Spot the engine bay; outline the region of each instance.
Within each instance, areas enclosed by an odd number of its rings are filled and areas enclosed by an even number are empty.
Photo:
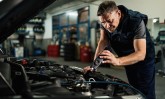
[[[8,58],[5,60],[5,64],[9,64],[10,66],[11,74],[11,78],[9,82],[10,90],[8,87],[4,87],[3,90],[8,90],[6,94],[2,92],[0,96],[5,98],[6,99],[23,99],[21,98],[30,99],[145,99],[145,97],[141,92],[134,88],[126,82],[122,81],[122,80],[111,75],[103,74],[99,72],[96,71],[84,73],[82,68],[80,68],[77,66],[71,66],[59,64],[55,62],[51,61],[47,61],[38,59],[25,59],[27,58],[22,59]],[[12,92],[10,92],[11,90],[12,88]]]

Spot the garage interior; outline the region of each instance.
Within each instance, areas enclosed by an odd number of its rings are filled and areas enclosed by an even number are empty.
[[[92,64],[95,51],[100,36],[99,31],[100,26],[98,23],[98,19],[96,14],[98,6],[103,0],[54,0],[54,2],[47,7],[40,11],[35,16],[28,18],[26,22],[18,27],[10,34],[8,36],[0,45],[0,52],[9,56],[14,57],[18,60],[27,59],[36,59],[48,61],[52,61],[59,64],[67,65],[72,66],[76,66],[82,68],[86,66],[90,66]],[[163,9],[165,9],[164,4],[162,0],[152,1],[148,0],[142,1],[144,0],[137,0],[139,1],[133,0],[130,1],[126,0],[114,0],[119,5],[124,5],[129,8],[143,13],[147,14],[149,19],[147,24],[147,28],[148,28],[153,40],[155,44],[155,49],[156,57],[155,55],[156,65],[156,72],[155,76],[156,88],[156,95],[157,99],[165,99],[165,48],[165,13],[163,13]],[[112,75],[124,81],[128,82],[125,72],[124,67],[115,67],[106,63],[105,65],[101,65],[98,69],[98,72],[101,72],[103,74],[107,74]],[[0,3],[2,3],[6,0],[0,0]],[[0,10],[0,13],[5,13],[4,11]],[[159,7],[154,6],[159,4]],[[0,15],[0,18],[4,16]]]

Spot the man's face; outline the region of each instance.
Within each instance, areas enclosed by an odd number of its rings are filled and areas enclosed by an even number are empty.
[[[99,20],[103,27],[109,31],[110,32],[114,32],[117,27],[118,27],[120,20],[121,16],[121,12],[118,10],[114,10],[116,11],[109,12],[101,16],[99,16]]]

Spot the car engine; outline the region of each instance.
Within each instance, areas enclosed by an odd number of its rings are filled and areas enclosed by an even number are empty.
[[[139,91],[130,85],[126,82],[125,82],[120,79],[110,75],[105,75],[99,72],[95,71],[90,71],[86,73],[83,72],[83,69],[76,66],[71,66],[59,64],[55,62],[51,61],[47,61],[33,58],[34,59],[20,59],[10,58],[8,57],[5,61],[5,63],[10,64],[11,70],[11,80],[9,85],[10,89],[8,87],[4,87],[3,90],[6,90],[6,92],[0,94],[0,97],[7,99],[24,99],[22,98],[29,99],[145,99],[145,96]],[[0,87],[0,91],[2,91],[1,87]],[[11,91],[12,88],[12,93]]]

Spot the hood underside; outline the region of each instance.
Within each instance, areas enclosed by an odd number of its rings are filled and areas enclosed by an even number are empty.
[[[29,20],[35,16],[42,10],[51,4],[55,1],[57,0],[2,0],[4,1],[0,2],[0,43],[1,43],[5,40],[12,34],[21,26]]]

